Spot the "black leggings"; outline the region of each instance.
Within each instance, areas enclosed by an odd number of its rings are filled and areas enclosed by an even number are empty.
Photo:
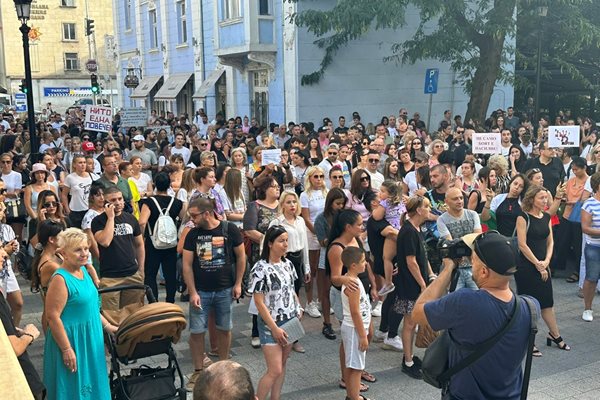
[[[393,292],[388,294],[382,305],[381,314],[381,319],[379,329],[379,331],[388,333],[388,338],[392,339],[397,336],[400,324],[403,318],[403,315],[398,313],[393,310],[393,305],[395,301],[396,297],[396,290]],[[396,286],[399,283],[395,282]]]
[[[152,244],[149,238],[147,238],[145,248],[145,267],[144,265],[145,274],[144,283],[151,288],[156,299],[158,300],[158,289],[156,280],[159,268],[162,264],[162,269],[165,280],[166,292],[166,302],[175,303],[175,298],[177,282],[176,275],[176,267],[177,255],[176,248],[157,250]]]

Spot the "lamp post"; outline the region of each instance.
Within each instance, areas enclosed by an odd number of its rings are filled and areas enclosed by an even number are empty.
[[[30,18],[31,4],[33,0],[14,0],[17,16],[21,24],[19,29],[22,34],[24,56],[25,74],[25,78],[27,89],[26,97],[27,101],[28,127],[30,134],[30,143],[31,147],[30,159],[32,163],[36,163],[38,159],[39,141],[36,130],[35,119],[35,115],[33,98],[32,77],[31,70],[29,46],[29,37],[30,27],[26,24]]]
[[[546,16],[547,16],[548,8],[547,6],[538,6],[538,15],[540,18],[540,26],[538,30],[538,40],[537,57],[536,76],[535,99],[535,123],[539,123],[540,113],[541,82],[541,76],[542,54],[542,44],[543,22]]]

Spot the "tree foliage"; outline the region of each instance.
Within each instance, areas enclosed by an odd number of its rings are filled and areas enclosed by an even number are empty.
[[[542,68],[543,86],[553,80],[557,87],[577,87],[596,91],[600,91],[600,69],[598,65],[600,54],[600,10],[596,0],[575,0],[567,1],[549,0],[544,3],[548,8],[548,13],[546,17],[541,17],[538,12],[538,5],[533,2],[524,2],[519,9],[518,18],[518,41],[516,59],[517,70],[533,72],[528,76],[532,77],[536,67],[538,34],[542,34]],[[534,80],[525,78],[517,75],[516,88],[524,90],[532,90],[534,86]]]

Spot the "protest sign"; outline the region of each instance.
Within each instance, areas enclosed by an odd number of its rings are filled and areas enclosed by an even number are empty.
[[[126,127],[141,127],[146,125],[147,121],[147,109],[143,107],[137,108],[123,108],[121,111],[121,126]]]
[[[473,154],[501,154],[501,137],[500,133],[474,133],[472,137]]]
[[[157,133],[161,130],[164,129],[169,135],[171,132],[172,127],[169,125],[161,125],[159,126],[149,126],[148,128],[153,130],[153,131]]]
[[[106,107],[90,105],[86,105],[85,110],[86,112],[84,124],[84,130],[88,130],[102,132],[107,132],[107,133],[112,131],[112,111],[110,107]]]
[[[578,147],[580,142],[580,126],[549,126],[548,131],[548,143],[549,147]]]
[[[281,149],[266,149],[262,151],[262,161],[261,165],[264,166],[270,164],[279,164],[281,161]]]

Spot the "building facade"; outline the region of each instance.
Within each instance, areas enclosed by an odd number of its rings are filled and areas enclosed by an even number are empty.
[[[104,95],[110,101],[117,92],[116,83],[116,72],[112,47],[114,41],[112,6],[111,0],[33,0],[31,7],[30,32],[29,36],[35,110],[41,110],[51,101],[53,110],[62,111],[82,97],[92,97],[90,86],[90,74],[86,69],[87,60],[93,59],[97,60],[98,69],[96,73]],[[17,93],[24,75],[23,46],[21,34],[13,0],[0,0],[0,85],[6,89],[9,94]],[[86,37],[86,17],[93,21],[93,35]]]
[[[272,0],[243,1],[239,0],[114,0],[115,22],[119,45],[121,80],[134,73],[141,75],[140,86],[123,92],[123,104],[192,115],[194,111],[203,108],[211,119],[220,111],[227,117],[244,116],[256,118],[263,126],[271,122],[312,121],[316,124],[325,116],[335,119],[343,114],[348,120],[353,111],[358,111],[366,122],[378,122],[383,115],[397,114],[401,106],[412,112],[419,111],[425,120],[431,100],[431,120],[437,124],[446,108],[456,114],[465,114],[468,98],[448,65],[437,61],[421,62],[409,66],[382,62],[389,53],[391,44],[409,37],[418,25],[419,15],[416,10],[408,12],[407,21],[412,21],[404,29],[374,31],[340,49],[318,84],[307,86],[301,85],[301,76],[318,69],[324,53],[314,45],[314,36],[290,23],[290,16],[307,8],[333,8],[334,0],[291,3]],[[490,110],[509,107],[513,101],[512,86],[497,85],[491,100]],[[438,90],[433,96],[424,94],[425,72],[431,68],[439,69]]]

